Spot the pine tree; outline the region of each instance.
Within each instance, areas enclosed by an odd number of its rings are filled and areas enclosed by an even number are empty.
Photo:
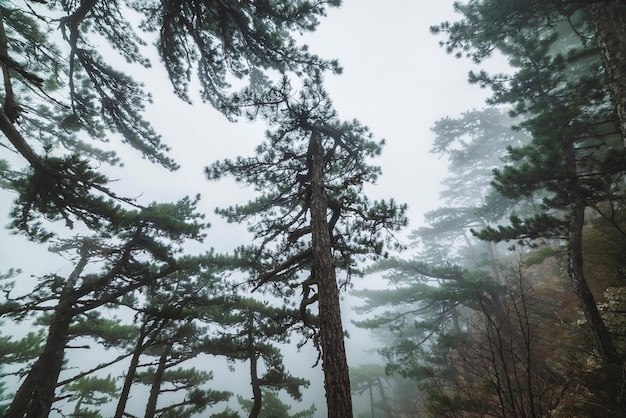
[[[446,263],[462,265],[467,268],[473,268],[486,261],[493,263],[497,257],[495,247],[475,239],[469,231],[473,228],[481,228],[500,221],[510,209],[517,206],[515,201],[505,198],[492,188],[491,183],[494,168],[501,165],[508,146],[518,146],[529,141],[526,133],[512,129],[514,121],[501,110],[494,108],[464,112],[459,118],[454,119],[447,117],[436,122],[432,130],[436,135],[431,152],[447,157],[450,175],[441,182],[444,188],[440,194],[444,206],[426,213],[424,217],[427,225],[414,231],[410,237],[420,244],[420,261],[436,265],[442,265]],[[496,271],[493,272],[494,280],[498,280]]]
[[[383,417],[390,418],[394,417],[394,412],[389,402],[388,396],[385,391],[385,382],[387,377],[383,367],[376,364],[362,364],[350,370],[352,389],[353,393],[357,395],[361,395],[367,391],[370,402],[370,411],[372,417],[376,416],[375,409],[381,409]],[[376,389],[379,400],[378,405],[375,404],[374,388]]]
[[[144,288],[141,304],[133,301],[124,305],[135,312],[135,338],[128,353],[129,361],[114,417],[124,417],[134,384],[140,382],[150,387],[150,396],[144,414],[176,417],[189,416],[203,412],[206,408],[228,399],[232,395],[227,392],[206,388],[206,383],[213,378],[212,372],[190,367],[192,361],[200,354],[215,354],[215,349],[205,341],[216,337],[215,332],[208,329],[222,329],[221,319],[225,313],[237,308],[237,297],[228,289],[223,281],[222,273],[233,266],[233,258],[208,252],[202,255],[181,257],[180,262],[185,267],[168,276],[166,281],[150,284]],[[169,405],[164,405],[160,402],[162,393],[174,394],[179,400]]]
[[[105,378],[102,378],[94,376],[81,378],[64,387],[63,386],[61,398],[71,402],[76,402],[72,415],[74,417],[97,418],[103,417],[97,410],[87,408],[84,406],[99,406],[105,404],[112,398],[117,395],[117,387],[114,378],[109,375]]]
[[[314,404],[308,409],[293,414],[289,412],[292,406],[281,401],[276,392],[271,390],[263,390],[262,396],[264,400],[263,406],[259,412],[258,418],[314,418],[316,409]],[[251,412],[255,401],[251,401],[239,396],[238,401],[244,410]]]
[[[298,327],[300,316],[299,309],[280,308],[271,306],[268,302],[262,302],[249,298],[237,298],[234,302],[232,307],[225,309],[213,319],[224,328],[217,336],[206,336],[203,344],[207,353],[223,356],[232,361],[243,361],[249,363],[249,371],[252,394],[252,402],[249,413],[250,418],[258,418],[264,408],[263,394],[267,390],[285,390],[293,399],[300,401],[302,396],[301,388],[308,387],[309,383],[306,379],[298,378],[291,375],[285,368],[280,350],[274,343],[283,344],[288,343],[290,334]],[[300,330],[306,334],[307,329]],[[261,373],[264,368],[265,372]]]
[[[118,195],[110,188],[109,179],[97,168],[101,163],[120,164],[112,148],[102,150],[105,142],[117,136],[148,159],[173,171],[179,166],[167,155],[168,147],[142,114],[151,97],[142,84],[117,68],[114,59],[102,56],[95,46],[101,38],[131,66],[147,68],[151,65],[144,52],[147,37],[157,36],[156,46],[171,80],[174,92],[185,101],[190,101],[189,85],[194,67],[197,71],[201,98],[231,116],[236,109],[231,98],[235,90],[228,81],[231,77],[247,80],[256,85],[264,85],[267,73],[277,70],[282,73],[312,74],[316,71],[339,71],[337,63],[321,59],[307,51],[306,45],[299,45],[292,36],[293,31],[314,31],[327,8],[340,5],[338,1],[296,2],[285,1],[244,3],[236,5],[200,0],[179,2],[123,1],[101,2],[88,0],[79,2],[55,2],[45,5],[36,2],[3,4],[0,8],[0,64],[4,79],[0,117],[0,128],[6,141],[2,147],[16,152],[20,159],[13,169],[7,159],[1,162],[3,185],[17,193],[12,213],[12,227],[38,240],[48,239],[51,235],[41,220],[64,221],[71,228],[77,220],[95,229],[122,216],[113,203],[136,204],[133,200]]]
[[[248,221],[257,244],[240,249],[254,262],[251,268],[253,274],[252,287],[273,289],[277,296],[288,299],[298,287],[303,294],[299,309],[305,314],[309,305],[318,302],[319,336],[329,415],[347,417],[352,415],[350,389],[339,303],[338,269],[345,271],[348,279],[356,270],[356,262],[359,258],[384,254],[385,232],[405,225],[404,206],[392,201],[370,202],[362,193],[363,185],[374,181],[379,172],[378,168],[368,165],[365,159],[378,155],[381,145],[370,140],[367,130],[356,122],[344,123],[339,121],[321,85],[320,77],[306,82],[297,101],[292,98],[295,93],[287,81],[266,95],[251,91],[240,100],[249,106],[248,116],[253,117],[260,113],[275,128],[268,136],[268,141],[258,147],[255,156],[216,163],[206,169],[208,177],[213,180],[228,175],[243,183],[252,184],[262,195],[247,204],[218,210],[230,222]]]
[[[212,372],[200,371],[193,367],[182,368],[184,363],[196,357],[200,352],[200,337],[203,333],[193,323],[193,318],[185,321],[170,321],[164,326],[159,329],[159,334],[153,343],[147,347],[142,354],[146,357],[151,357],[155,360],[143,365],[143,370],[135,371],[134,380],[150,387],[150,392],[144,415],[147,418],[155,416],[189,417],[202,412],[209,406],[227,400],[233,393],[202,388],[200,387],[213,378]],[[178,395],[183,394],[184,398],[169,405],[159,406],[159,399],[162,393],[169,393]]]
[[[472,81],[492,88],[494,92],[491,102],[513,104],[515,114],[522,115],[527,119],[519,126],[528,131],[534,140],[528,146],[509,149],[510,158],[517,166],[510,165],[496,172],[495,186],[500,193],[509,198],[541,197],[540,213],[526,217],[511,215],[511,225],[485,229],[478,237],[494,241],[515,239],[531,243],[538,238],[561,239],[567,241],[571,281],[593,335],[595,345],[602,359],[609,362],[616,361],[616,351],[599,313],[583,272],[582,235],[586,208],[595,206],[601,202],[616,199],[624,165],[624,151],[615,147],[615,139],[618,128],[615,123],[616,118],[602,74],[602,67],[598,50],[587,45],[588,24],[584,17],[562,13],[549,2],[544,4],[533,3],[533,7],[521,8],[512,3],[495,9],[490,1],[474,1],[457,7],[465,18],[454,24],[444,23],[437,29],[448,33],[447,48],[467,54],[479,62],[496,49],[505,54],[516,73],[511,77],[500,75],[491,76],[484,72],[470,75]]]
[[[622,137],[626,147],[626,56],[624,52],[626,48],[626,5],[620,0],[604,1],[581,2],[580,7],[588,12],[595,31],[595,39],[600,49],[605,71],[606,83],[611,95],[619,121]]]
[[[54,399],[54,392],[63,363],[66,343],[72,338],[72,324],[77,318],[103,306],[113,304],[131,296],[133,292],[149,284],[155,284],[185,266],[174,257],[178,245],[186,239],[201,239],[203,224],[197,222],[199,215],[195,213],[195,202],[187,199],[175,204],[153,206],[143,211],[127,212],[123,222],[103,232],[100,237],[81,237],[61,242],[55,250],[62,252],[75,253],[76,264],[68,277],[52,274],[47,276],[31,294],[13,300],[12,315],[18,315],[38,309],[50,311],[47,339],[42,352],[22,383],[7,412],[8,417],[31,417],[47,415]],[[88,263],[98,260],[103,267],[100,273],[88,273],[86,269]]]

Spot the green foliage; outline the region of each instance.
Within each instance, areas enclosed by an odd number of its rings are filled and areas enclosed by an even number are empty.
[[[565,238],[568,221],[567,215],[575,201],[581,199],[584,205],[593,206],[602,201],[613,199],[622,175],[626,155],[616,127],[613,123],[614,111],[604,81],[599,53],[585,39],[590,29],[583,16],[576,12],[576,6],[555,7],[552,2],[534,3],[530,8],[514,2],[494,8],[491,1],[471,1],[456,8],[464,17],[454,24],[444,23],[434,30],[448,34],[447,46],[449,50],[469,55],[479,62],[497,49],[506,56],[515,72],[512,77],[501,74],[490,75],[485,72],[471,75],[470,81],[491,87],[493,91],[492,103],[513,105],[512,114],[527,117],[518,125],[532,135],[532,142],[524,146],[511,146],[508,150],[510,164],[495,171],[494,188],[509,199],[534,199],[539,212],[524,219],[513,215],[510,227],[488,228],[479,237],[492,240],[551,238]]]
[[[236,412],[230,409],[231,408],[225,408],[227,409],[223,411],[215,414],[211,414],[209,418],[240,418],[240,415]]]
[[[74,414],[75,416],[102,417],[96,410],[83,409],[83,405],[94,406],[99,406],[108,402],[117,395],[118,389],[114,379],[111,375],[107,375],[106,379],[95,376],[91,376],[83,377],[63,387],[60,393],[67,394],[67,402],[75,402]]]
[[[32,238],[42,241],[46,240],[53,235],[42,227],[41,217],[53,221],[63,219],[68,227],[72,227],[74,223],[73,217],[83,222],[89,227],[95,230],[99,229],[106,222],[116,222],[120,214],[121,207],[111,199],[105,198],[107,194],[112,195],[105,186],[108,181],[105,176],[91,169],[89,161],[76,156],[66,158],[48,158],[42,161],[45,169],[28,170],[28,174],[16,179],[11,182],[11,186],[18,194],[11,212],[12,221],[11,227],[25,232]],[[104,193],[93,194],[93,189]]]
[[[250,117],[263,116],[275,129],[268,133],[266,142],[256,148],[256,156],[215,163],[206,169],[207,178],[214,180],[230,175],[240,183],[252,185],[261,194],[249,203],[218,210],[229,222],[247,222],[257,244],[240,248],[240,252],[255,262],[250,268],[258,278],[254,283],[258,287],[268,281],[275,283],[297,280],[300,272],[308,267],[312,256],[310,245],[311,226],[308,215],[310,195],[308,154],[309,140],[312,133],[317,132],[322,135],[327,160],[324,183],[329,209],[329,226],[332,230],[334,255],[338,267],[347,273],[348,278],[354,273],[359,273],[357,262],[368,256],[384,255],[385,244],[393,244],[386,232],[395,230],[406,224],[405,207],[393,200],[372,202],[362,193],[364,185],[375,181],[380,170],[365,161],[380,154],[381,144],[373,141],[367,129],[355,121],[347,123],[339,121],[319,78],[306,81],[301,90],[295,91],[285,78],[282,85],[263,94],[251,91],[240,99],[241,107],[248,106]],[[276,291],[288,291],[284,286],[275,286]]]
[[[519,206],[519,199],[512,199],[504,196],[492,187],[493,168],[499,166],[506,155],[506,147],[523,145],[529,141],[527,134],[512,127],[514,120],[499,109],[494,107],[465,112],[460,117],[453,119],[448,117],[437,121],[432,129],[436,135],[431,152],[447,157],[450,175],[441,182],[444,188],[440,194],[446,206],[427,212],[424,217],[427,225],[413,231],[411,237],[420,247],[420,259],[433,265],[441,265],[445,263],[459,264],[474,269],[487,259],[493,258],[494,247],[489,244],[481,243],[472,236],[470,231],[474,228],[481,228],[500,221],[511,208]]]
[[[206,410],[209,407],[221,402],[227,401],[232,395],[231,392],[202,388],[202,386],[214,378],[212,372],[201,371],[194,368],[184,368],[180,367],[175,369],[168,368],[161,377],[162,381],[160,383],[161,391],[175,393],[181,391],[186,391],[184,399],[159,408],[155,411],[162,417],[174,418],[179,417],[183,418],[191,417]],[[136,381],[148,385],[154,384],[156,368],[150,367],[143,371],[136,373],[135,377]],[[176,363],[176,353],[173,353],[170,360],[172,363]]]
[[[358,366],[350,369],[350,379],[353,392],[361,392],[373,385],[377,379],[386,375],[384,368],[377,364],[370,363],[366,364],[361,364]]]
[[[149,68],[146,39],[156,37],[156,47],[178,97],[191,102],[189,87],[195,69],[201,98],[231,117],[258,112],[278,126],[272,133],[274,143],[262,152],[273,153],[272,146],[281,143],[282,151],[300,154],[283,164],[289,181],[279,185],[279,193],[267,185],[281,184],[266,167],[249,175],[267,180],[257,187],[271,191],[257,202],[259,208],[291,211],[290,196],[279,196],[288,189],[307,163],[306,150],[286,145],[313,126],[324,130],[329,162],[337,261],[351,275],[362,256],[384,254],[384,231],[406,224],[405,207],[392,200],[373,202],[362,196],[363,182],[374,182],[380,170],[364,162],[380,152],[380,145],[370,141],[368,130],[356,122],[340,123],[319,83],[322,71],[340,72],[337,62],[321,59],[295,40],[296,33],[313,31],[328,8],[339,6],[340,1],[296,2],[277,0],[232,4],[200,0],[161,3],[143,0],[124,2],[56,2],[4,3],[0,5],[0,52],[4,79],[0,117],[3,149],[13,152],[18,158],[0,160],[1,185],[15,193],[11,228],[41,242],[55,237],[48,223],[64,222],[68,228],[87,226],[92,235],[54,241],[52,250],[76,262],[71,275],[51,274],[40,277],[32,293],[15,297],[11,285],[2,288],[6,295],[0,311],[19,321],[33,314],[35,324],[49,326],[46,365],[55,364],[45,378],[59,373],[66,343],[81,338],[94,340],[106,349],[137,350],[129,354],[156,358],[160,367],[142,369],[134,379],[151,383],[155,392],[185,390],[185,401],[155,411],[162,416],[191,416],[228,397],[226,393],[197,388],[212,376],[207,372],[174,367],[209,350],[207,324],[226,328],[232,318],[220,317],[219,311],[240,304],[248,309],[252,304],[229,296],[217,275],[235,265],[259,273],[276,261],[265,253],[271,238],[261,245],[261,254],[242,250],[236,259],[208,254],[198,257],[179,256],[187,239],[202,241],[205,225],[196,210],[198,197],[170,204],[156,203],[148,205],[116,194],[99,164],[122,164],[108,142],[119,140],[140,152],[148,160],[172,171],[179,167],[168,154],[170,148],[143,115],[151,96],[143,84],[124,72]],[[300,330],[310,337],[316,317],[305,312],[314,299],[307,284],[301,306],[277,312],[258,307],[255,338],[286,342],[297,317],[305,320]],[[260,380],[265,386],[285,389],[296,399],[308,381],[292,377],[284,367],[279,350],[269,344],[257,344],[267,369]],[[68,398],[77,403],[75,413],[98,417],[97,412],[80,405],[96,405],[105,398],[91,397],[105,382],[87,374],[106,366],[100,365],[74,382],[63,381]],[[42,415],[48,414],[56,383],[47,378],[47,390],[27,386],[42,379],[29,375],[21,397]],[[309,234],[300,227],[307,223],[306,192],[299,190],[295,201],[299,218],[286,227],[290,234],[281,245]],[[312,78],[299,104],[292,100],[286,83],[271,85],[277,75]],[[101,308],[135,309],[141,330],[102,314]],[[282,93],[283,104],[259,103]],[[250,84],[242,93],[235,94],[240,79]],[[304,121],[297,134],[289,125],[300,120]],[[310,267],[307,253],[299,267]],[[305,242],[293,246],[296,252],[311,243]],[[285,290],[285,297],[295,294],[294,288]],[[104,54],[110,47],[119,57]],[[276,230],[261,223],[259,229]],[[121,57],[128,65],[116,62]]]
[[[133,68],[151,67],[145,49],[148,44],[141,35],[159,34],[156,46],[176,93],[186,101],[190,101],[188,86],[194,66],[201,86],[201,98],[231,116],[240,112],[230,82],[232,78],[249,80],[254,88],[264,88],[273,72],[311,74],[326,70],[339,71],[338,63],[319,58],[294,39],[292,31],[314,31],[327,8],[339,6],[340,2],[332,0],[313,3],[280,1],[233,5],[205,1],[159,4],[148,1],[101,3],[53,2],[47,5],[8,3],[0,6],[2,31],[0,46],[5,55],[3,105],[0,127],[7,141],[2,148],[15,150],[29,168],[13,169],[4,158],[0,166],[2,186],[18,192],[12,212],[12,227],[37,240],[49,239],[52,233],[43,227],[42,219],[53,221],[62,220],[69,226],[79,221],[96,231],[104,223],[117,221],[119,205],[128,206],[136,202],[118,195],[110,187],[110,181],[96,166],[101,163],[121,164],[112,147],[107,147],[105,143],[117,137],[140,152],[145,158],[174,171],[179,166],[168,155],[169,148],[143,115],[151,97],[142,84],[119,69],[112,57],[104,57],[95,46],[102,40]]]
[[[510,116],[516,118],[514,130],[507,129],[514,122],[492,111],[464,113],[460,119],[442,119],[434,128],[437,137],[432,151],[448,155],[454,175],[446,181],[445,197],[449,206],[428,213],[427,220],[431,225],[416,231],[413,235],[425,249],[413,260],[386,260],[373,269],[386,272],[392,288],[356,292],[365,302],[356,312],[372,315],[356,324],[372,330],[381,341],[380,353],[387,358],[387,373],[397,373],[421,384],[428,395],[426,405],[433,416],[541,416],[556,406],[543,403],[549,398],[558,403],[569,395],[561,359],[549,357],[542,345],[546,334],[536,325],[549,326],[546,315],[540,317],[526,269],[536,269],[563,249],[545,244],[547,239],[581,239],[573,225],[582,225],[585,208],[594,210],[610,224],[622,200],[625,153],[602,72],[599,50],[590,42],[594,33],[578,3],[472,0],[454,5],[462,20],[433,27],[434,32],[448,35],[442,45],[459,56],[467,56],[480,63],[497,51],[509,59],[511,74],[471,73],[469,81],[494,90],[488,104],[511,106]],[[478,245],[466,232],[479,229],[478,238],[491,241],[514,240],[538,246],[514,268],[507,268],[493,246]],[[449,269],[453,263],[462,263],[463,268]],[[479,257],[481,250],[489,257]],[[591,237],[589,225],[585,232]]]
[[[447,117],[436,122],[432,129],[436,136],[430,152],[447,157],[450,175],[442,182],[445,187],[441,194],[448,206],[460,207],[460,209],[479,207],[485,204],[484,199],[488,194],[492,192],[490,182],[493,168],[499,166],[506,155],[506,148],[512,146],[521,146],[530,140],[525,132],[513,129],[514,120],[499,109],[493,107],[465,112],[458,118],[454,119]]]
[[[37,332],[29,332],[25,337],[15,340],[10,336],[4,336],[0,335],[0,364],[4,365],[15,364],[23,364],[33,360],[40,354],[43,344],[45,341],[45,335],[43,331]]]
[[[4,382],[0,382],[0,417],[4,417],[7,409],[9,405],[5,402],[10,399],[10,395],[6,395],[6,385]]]
[[[281,0],[233,6],[209,2],[185,2],[175,5],[170,4],[165,11],[157,13],[153,6],[139,3],[135,6],[146,18],[142,24],[143,29],[159,33],[158,49],[174,87],[174,91],[183,99],[189,101],[188,84],[192,67],[197,67],[202,99],[226,110],[226,91],[230,87],[227,76],[231,74],[238,78],[250,76],[252,82],[262,78],[264,70],[270,68],[283,73],[289,71],[309,74],[320,69],[339,70],[335,61],[324,61],[309,53],[307,46],[298,46],[290,33],[312,31],[318,26],[318,17],[325,15],[327,6],[338,6],[340,1],[304,2],[295,3]],[[212,18],[199,18],[208,15]]]
[[[90,337],[97,341],[101,346],[107,349],[112,348],[121,348],[130,345],[136,338],[138,331],[136,325],[124,325],[120,319],[111,319],[103,318],[100,312],[96,311],[86,313],[82,316],[77,318],[70,328],[71,337]]]
[[[308,335],[307,328],[299,325],[301,311],[284,307],[275,307],[266,302],[262,302],[249,298],[236,298],[231,306],[221,309],[213,319],[225,329],[216,337],[206,337],[203,342],[204,351],[211,354],[224,356],[232,361],[256,362],[262,360],[265,371],[259,375],[250,376],[253,385],[274,390],[285,390],[293,399],[300,400],[302,396],[301,389],[309,386],[308,380],[292,376],[285,368],[281,351],[274,344],[284,344],[289,342],[290,334],[294,331],[299,331]]]
[[[263,390],[262,394],[263,400],[262,408],[259,414],[259,418],[312,418],[315,416],[316,408],[313,404],[310,408],[293,414],[289,412],[293,406],[282,402],[278,396],[276,391],[272,390]],[[238,395],[237,399],[242,408],[247,412],[251,411],[253,402]]]

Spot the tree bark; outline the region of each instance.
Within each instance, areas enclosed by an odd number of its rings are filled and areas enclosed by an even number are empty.
[[[164,375],[167,367],[167,362],[168,358],[171,353],[173,343],[168,343],[165,347],[159,359],[159,363],[155,372],[151,387],[150,394],[145,413],[144,418],[151,418],[155,417],[158,398],[160,394]]]
[[[376,378],[376,384],[378,388],[380,397],[381,397],[381,401],[383,409],[387,418],[393,418],[393,413],[388,401],[385,393],[382,379],[378,376]]]
[[[248,355],[250,363],[250,369],[251,383],[253,394],[253,404],[249,414],[249,418],[257,418],[261,412],[262,402],[262,394],[261,387],[258,375],[258,358],[254,344],[254,313],[250,308],[249,312],[248,323]]]
[[[612,0],[608,1],[596,1],[590,4],[588,8],[595,30],[596,40],[600,49],[605,71],[606,83],[618,115],[622,138],[626,147],[626,8],[620,0]]]
[[[571,216],[569,222],[568,241],[569,273],[573,288],[578,299],[585,318],[590,328],[595,346],[601,358],[608,363],[615,362],[617,358],[617,353],[613,344],[612,338],[599,312],[596,302],[585,277],[583,268],[584,264],[582,243],[584,219],[586,204],[579,188],[578,171],[574,146],[572,142],[565,139],[562,141],[565,160],[569,171],[568,190],[572,204]]]
[[[328,417],[334,417],[349,418],[353,416],[349,374],[346,356],[340,308],[339,291],[337,286],[335,264],[332,252],[332,244],[327,215],[328,205],[324,184],[325,153],[319,132],[313,131],[310,139],[308,153],[308,164],[311,186],[310,206],[311,216],[313,259],[313,273],[318,288],[319,302],[320,338],[322,353],[322,363],[328,413]]]
[[[126,406],[126,405],[130,392],[142,352],[145,348],[144,341],[150,331],[146,331],[146,323],[144,319],[141,327],[137,342],[133,351],[132,357],[126,374],[122,390],[119,397],[114,418],[123,418]]]
[[[5,418],[44,418],[48,416],[54,400],[54,395],[58,378],[63,366],[65,347],[69,339],[69,328],[75,314],[74,305],[76,301],[75,284],[88,262],[89,258],[90,242],[85,240],[81,250],[81,257],[64,286],[53,314],[48,329],[48,334],[44,348],[41,354],[22,383],[5,414]]]
[[[6,418],[43,418],[48,416],[53,402],[56,385],[63,363],[65,346],[68,340],[69,327],[74,316],[70,304],[60,304],[56,309],[50,324],[46,344],[42,353],[31,369],[15,396],[5,415]]]
[[[617,361],[617,352],[614,346],[612,338],[600,314],[594,297],[589,287],[583,271],[582,234],[584,222],[584,206],[579,205],[575,209],[570,223],[569,240],[569,272],[572,284],[587,323],[589,324],[595,346],[601,358],[608,363],[612,363]]]

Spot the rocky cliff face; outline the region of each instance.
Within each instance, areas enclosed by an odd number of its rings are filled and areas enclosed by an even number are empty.
[[[599,303],[598,307],[607,326],[615,339],[615,343],[619,352],[626,353],[626,287],[610,287],[605,290],[603,303]]]

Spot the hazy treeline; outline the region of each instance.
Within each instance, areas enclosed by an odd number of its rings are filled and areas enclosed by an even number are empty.
[[[1,384],[3,417],[86,416],[127,416],[313,417],[317,406],[292,407],[285,399],[300,400],[309,380],[292,374],[283,361],[286,347],[312,345],[323,372],[328,417],[352,417],[354,399],[359,399],[358,414],[375,417],[460,416],[528,417],[621,416],[624,409],[624,301],[626,82],[624,7],[620,1],[471,1],[455,4],[460,19],[431,28],[447,51],[480,64],[496,52],[509,60],[508,74],[471,73],[470,82],[493,90],[486,108],[435,122],[432,152],[449,158],[449,177],[443,181],[442,207],[426,214],[427,225],[411,233],[419,252],[408,260],[394,234],[408,224],[402,196],[372,201],[364,191],[381,173],[371,162],[383,147],[361,122],[340,120],[324,87],[323,74],[341,72],[337,62],[314,55],[293,35],[314,30],[328,9],[341,1],[128,1],[29,1],[0,4],[0,62],[4,83],[0,118],[3,158],[0,162],[0,184],[13,194],[9,229],[67,259],[73,268],[66,276],[56,272],[25,279],[17,266],[4,266],[0,312],[8,330],[17,325],[33,331],[19,337],[0,334],[1,372],[19,382],[15,389]],[[103,41],[131,66],[150,68],[147,51],[154,47],[179,99],[190,102],[190,85],[227,119],[261,120],[269,130],[251,155],[206,163],[205,178],[215,182],[227,177],[256,191],[250,201],[215,210],[228,222],[247,225],[251,237],[230,254],[186,252],[190,241],[206,244],[207,225],[196,195],[173,202],[147,202],[120,194],[103,167],[122,164],[109,140],[121,141],[166,170],[178,169],[165,141],[144,116],[150,88],[117,68],[96,46]],[[360,326],[372,330],[385,363],[348,367],[339,297],[354,276],[383,271],[390,284],[383,290],[358,290]],[[234,397],[206,365],[214,357],[245,371],[250,395]],[[79,367],[71,361],[85,352],[102,352]],[[19,292],[26,279],[31,289]]]

